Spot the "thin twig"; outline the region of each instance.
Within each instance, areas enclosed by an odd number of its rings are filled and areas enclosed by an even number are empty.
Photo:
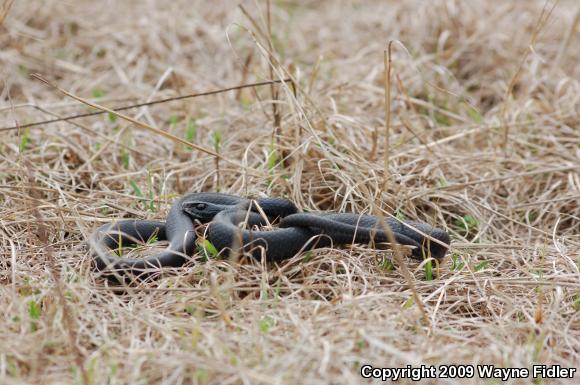
[[[11,8],[14,3],[15,0],[5,0],[4,3],[0,9],[0,26],[2,26],[5,19],[10,11]]]
[[[532,33],[529,44],[509,84],[504,97],[504,102],[502,106],[502,110],[501,117],[505,123],[507,123],[507,108],[509,99],[512,95],[514,87],[521,76],[525,61],[526,61],[529,55],[533,51],[536,40],[538,36],[550,17],[559,0],[555,1],[550,10],[546,13],[546,9],[549,3],[549,0],[547,0],[544,6]],[[508,124],[504,124],[503,136],[501,146],[505,150],[507,146],[509,135],[509,126]]]
[[[384,101],[385,117],[385,147],[384,160],[383,190],[386,191],[387,189],[389,174],[389,169],[390,135],[391,109],[391,76],[392,66],[391,49],[393,41],[390,41],[388,45],[388,50],[384,50],[384,79],[385,97]]]
[[[285,79],[282,79],[245,84],[221,89],[183,95],[141,103],[118,107],[114,107],[109,110],[116,112],[147,106],[182,100],[186,99],[212,95],[232,91],[248,88],[258,87],[273,84],[288,82],[293,84],[293,80],[289,78]],[[15,130],[20,129],[36,127],[59,122],[104,114],[108,112],[107,110],[103,110],[99,111],[74,115],[53,119],[25,124],[0,128],[0,132]]]
[[[33,201],[33,214],[36,220],[37,228],[36,234],[42,245],[48,266],[52,277],[55,283],[56,296],[58,299],[62,308],[64,323],[69,340],[70,347],[74,354],[76,364],[80,370],[82,381],[84,385],[90,385],[90,380],[84,362],[85,360],[84,355],[77,343],[78,339],[77,332],[71,310],[64,294],[64,290],[62,280],[59,273],[53,250],[48,237],[49,233],[43,217],[39,209],[40,201],[38,195],[38,190],[32,188],[30,191],[30,196]],[[35,186],[35,179],[32,170],[32,166],[28,161],[26,163],[28,174],[28,181],[30,186]]]

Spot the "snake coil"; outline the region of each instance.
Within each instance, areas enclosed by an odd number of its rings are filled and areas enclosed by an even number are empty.
[[[378,243],[395,241],[400,244],[414,247],[411,255],[416,258],[432,257],[439,259],[444,257],[450,243],[449,233],[424,223],[391,219],[382,219],[374,216],[344,213],[322,212],[299,213],[295,205],[289,200],[278,198],[261,198],[254,201],[241,197],[220,193],[191,193],[180,198],[172,205],[165,222],[145,220],[122,220],[101,226],[93,234],[89,242],[91,247],[96,269],[103,272],[106,276],[118,278],[127,274],[142,277],[165,267],[180,267],[195,253],[196,223],[208,223],[207,238],[220,252],[228,249],[249,254],[258,259],[264,257],[269,261],[278,261],[290,258],[304,250],[354,243]],[[111,250],[148,241],[154,237],[160,241],[168,241],[169,245],[164,251],[142,259],[119,257]],[[278,219],[278,227],[270,231],[252,231],[240,228],[240,224],[244,222],[250,227],[266,225]]]

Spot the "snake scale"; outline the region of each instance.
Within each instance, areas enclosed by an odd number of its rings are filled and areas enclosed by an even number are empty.
[[[424,223],[391,219],[381,219],[375,216],[346,213],[320,212],[300,212],[290,200],[279,198],[260,198],[254,201],[237,196],[221,193],[203,192],[187,194],[174,202],[165,222],[145,220],[122,220],[101,226],[92,235],[90,243],[97,270],[117,274],[147,275],[162,268],[182,266],[195,252],[197,223],[208,223],[207,238],[219,251],[230,249],[247,253],[258,259],[264,257],[269,261],[279,261],[290,258],[304,250],[354,243],[391,242],[388,229],[398,244],[413,246],[412,256],[419,259],[430,256],[439,259],[444,257],[450,242],[448,233]],[[118,257],[112,250],[150,240],[152,236],[161,241],[168,241],[168,247],[160,253],[144,258],[134,258]],[[239,223],[246,222],[248,228],[266,225],[275,220],[279,221],[277,227],[269,231],[256,231],[240,228]]]

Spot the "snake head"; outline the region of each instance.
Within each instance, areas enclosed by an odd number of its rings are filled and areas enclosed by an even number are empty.
[[[186,201],[182,203],[182,210],[192,218],[198,220],[203,223],[211,221],[216,214],[225,209],[222,205],[220,205],[202,201]]]

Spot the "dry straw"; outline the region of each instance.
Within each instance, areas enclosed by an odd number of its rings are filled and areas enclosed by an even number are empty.
[[[240,8],[229,2],[149,1],[49,1],[4,2],[0,10],[0,101],[0,127],[18,127],[1,133],[0,146],[0,371],[0,383],[140,384],[361,384],[360,366],[401,367],[406,365],[485,364],[525,368],[540,363],[578,367],[580,346],[580,82],[577,2],[425,1],[242,1]],[[94,228],[117,217],[163,219],[174,197],[192,191],[220,190],[251,197],[266,195],[289,197],[303,209],[369,213],[423,221],[449,230],[455,246],[443,263],[421,262],[363,245],[312,251],[278,264],[216,258],[201,251],[185,266],[150,282],[115,288],[92,273],[86,242]],[[95,112],[86,105],[98,106],[109,113],[27,128],[25,124]],[[233,87],[238,89],[191,99],[172,100],[182,95]],[[114,113],[111,108],[164,99],[169,101]],[[37,72],[77,101],[29,76]],[[390,98],[385,99],[385,67],[390,66]],[[389,41],[396,41],[386,62],[383,54]],[[261,86],[238,88],[248,83],[265,83]],[[150,245],[132,253],[152,252]],[[544,383],[572,383],[558,378]],[[482,383],[477,377],[463,383]]]

